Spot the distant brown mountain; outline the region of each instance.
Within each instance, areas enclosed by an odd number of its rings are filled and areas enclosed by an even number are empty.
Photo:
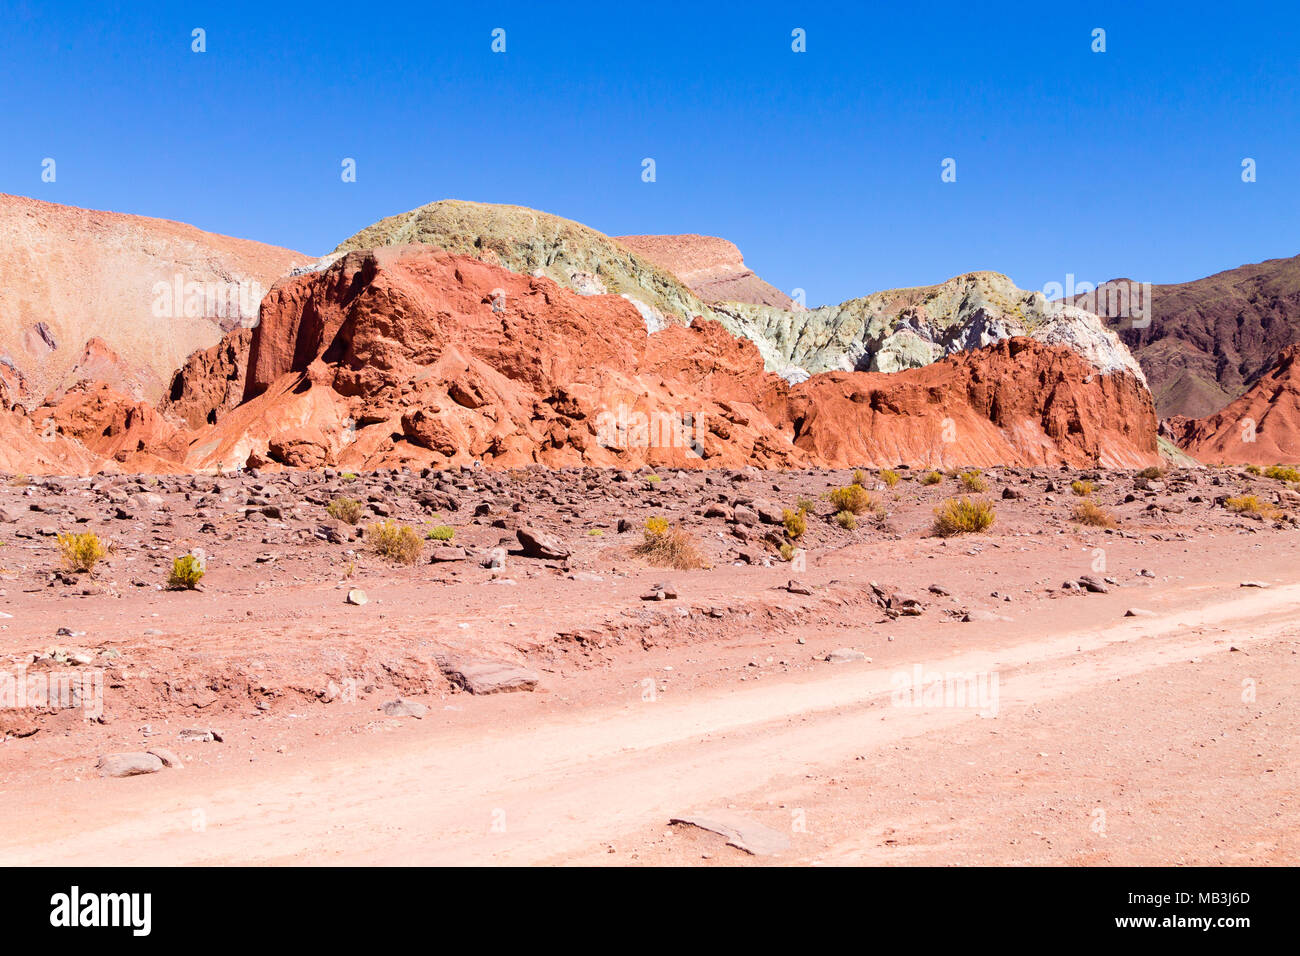
[[[1151,290],[1151,324],[1145,328],[1125,328],[1127,321],[1108,318],[1141,364],[1151,388],[1160,417],[1202,418],[1216,413],[1245,392],[1277,360],[1283,348],[1300,340],[1300,256],[1247,265],[1186,283],[1153,286]],[[1129,280],[1113,280],[1100,287],[1099,296]]]

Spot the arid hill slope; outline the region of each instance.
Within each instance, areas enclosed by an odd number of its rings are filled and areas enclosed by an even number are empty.
[[[735,244],[723,238],[690,234],[680,235],[639,235],[615,237],[616,241],[677,276],[707,303],[740,302],[797,311],[798,307],[788,295],[761,279],[745,265],[741,252]]]
[[[165,220],[89,210],[0,194],[0,372],[14,401],[34,404],[82,379],[102,380],[138,400],[157,401],[173,373],[194,350],[214,345],[228,329],[255,318],[262,293],[293,267],[310,261],[298,253],[265,244],[203,232],[191,226]]]
[[[1176,442],[1193,456],[1205,462],[1267,465],[1300,462],[1300,360],[1300,344],[1285,347],[1275,364],[1256,380],[1252,387],[1220,412],[1200,419],[1172,418],[1166,424]]]
[[[1125,328],[1127,321],[1111,320],[1146,372],[1160,416],[1204,417],[1217,412],[1239,396],[1276,360],[1283,347],[1300,340],[1300,256],[1250,264],[1190,282],[1151,286],[1151,324],[1144,328]],[[1098,291],[1102,296],[1110,286],[1129,280],[1113,280]]]

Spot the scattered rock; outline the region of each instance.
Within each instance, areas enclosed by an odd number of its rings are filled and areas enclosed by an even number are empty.
[[[164,766],[168,768],[183,769],[184,764],[181,758],[171,750],[159,747],[157,748],[151,748],[147,753],[161,760]]]
[[[127,777],[158,772],[165,768],[164,761],[153,753],[143,752],[120,753],[101,756],[97,764],[99,775],[103,777]]]
[[[554,560],[563,560],[568,558],[571,552],[558,538],[548,533],[526,526],[522,526],[516,530],[516,534],[525,555],[535,558]]]
[[[526,668],[510,662],[486,660],[445,660],[440,662],[443,673],[453,683],[474,695],[528,691],[534,691],[538,682],[538,675]]]
[[[359,606],[364,605],[368,602],[368,598],[362,589],[350,589],[346,597],[346,603]]]
[[[421,719],[427,714],[427,707],[420,703],[399,698],[385,703],[381,706],[381,711],[387,716],[396,718],[407,717]]]
[[[689,825],[723,836],[727,844],[751,855],[760,856],[775,856],[789,849],[790,839],[787,834],[730,814],[717,813],[707,816],[697,815],[670,818],[670,825]]]
[[[851,649],[846,648],[834,650],[825,657],[826,661],[833,664],[863,661],[869,661],[869,659],[864,653]]]

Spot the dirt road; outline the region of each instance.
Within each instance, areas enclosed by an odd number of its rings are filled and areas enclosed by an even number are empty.
[[[885,665],[860,660],[740,686],[704,687],[671,697],[649,692],[655,683],[628,682],[616,698],[511,721],[509,699],[494,699],[482,725],[409,721],[377,740],[306,734],[282,760],[195,767],[145,778],[86,780],[50,791],[36,814],[24,794],[0,791],[0,814],[12,822],[0,835],[0,864],[376,863],[385,864],[949,862],[1296,862],[1296,743],[1296,702],[1300,697],[1300,584],[1259,589],[1226,587],[1159,614],[993,646],[981,641],[928,658],[924,642]],[[748,857],[713,835],[666,824],[675,814],[727,809],[792,836],[791,848],[777,857]],[[904,706],[900,686],[919,664],[924,677],[982,675],[997,692],[977,706]],[[1216,746],[1213,767],[1194,751]]]

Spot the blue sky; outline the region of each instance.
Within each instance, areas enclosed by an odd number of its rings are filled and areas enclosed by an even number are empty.
[[[1018,4],[678,4],[202,3],[42,4],[0,2],[0,190],[75,205],[169,218],[318,255],[377,219],[444,197],[523,204],[576,219],[610,234],[699,232],[733,239],[754,271],[783,289],[804,288],[810,305],[834,302],[883,288],[929,283],[978,268],[1006,272],[1022,287],[1124,276],[1158,282],[1189,280],[1247,262],[1299,254],[1300,16],[1296,4],[1229,5],[1100,3]],[[941,160],[957,160],[957,182],[941,183]],[[207,53],[191,52],[191,30],[206,29]],[[506,29],[506,54],[491,52],[491,30]],[[357,160],[357,182],[340,181],[343,158]],[[807,53],[791,52],[791,30],[806,30]],[[1092,30],[1106,29],[1106,53],[1092,53]],[[45,157],[58,163],[55,183],[40,181]],[[657,182],[640,179],[645,156],[656,160]],[[1242,183],[1241,162],[1257,162],[1257,182]]]

